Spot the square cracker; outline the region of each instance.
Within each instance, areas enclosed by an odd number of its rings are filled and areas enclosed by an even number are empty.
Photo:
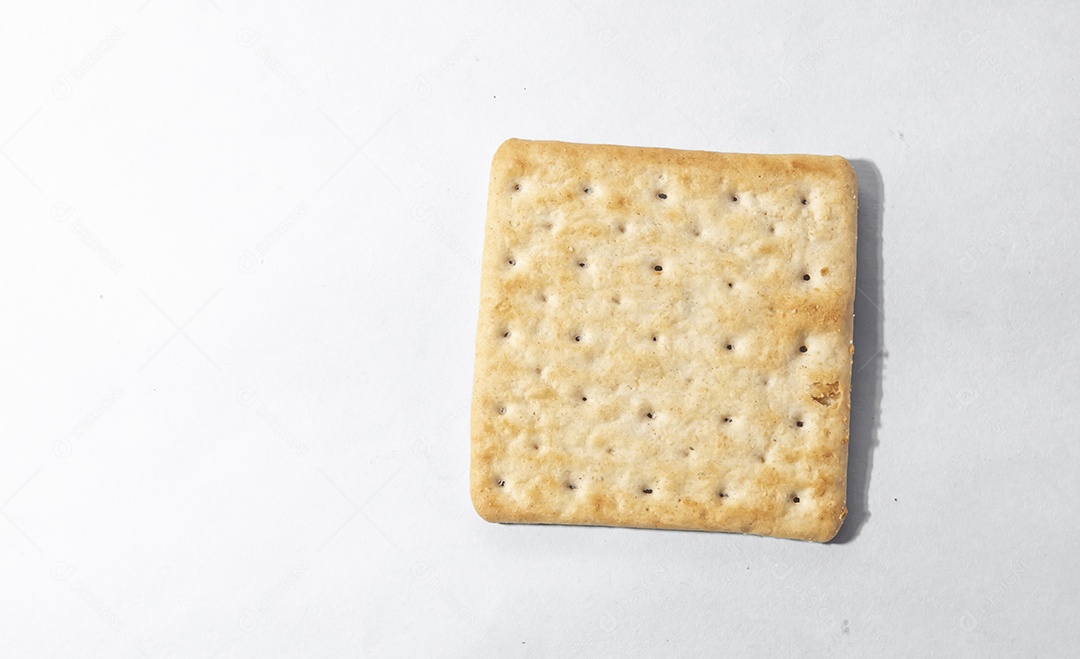
[[[511,140],[499,147],[492,164],[486,224],[471,423],[471,495],[476,510],[486,521],[575,524],[728,531],[820,541],[832,539],[846,514],[845,501],[855,279],[857,181],[851,165],[842,157],[734,154]]]

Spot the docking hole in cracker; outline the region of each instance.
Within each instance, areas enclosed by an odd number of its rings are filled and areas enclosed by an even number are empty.
[[[825,542],[835,536],[845,515],[855,277],[857,181],[849,162],[836,156],[734,154],[512,140],[499,147],[492,165],[486,223],[471,423],[471,496],[479,515],[491,522],[575,524],[738,532]]]

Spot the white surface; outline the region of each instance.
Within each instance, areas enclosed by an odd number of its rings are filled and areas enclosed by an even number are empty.
[[[0,465],[0,656],[599,656],[618,655],[1063,656],[1079,644],[1077,421],[1080,291],[1078,189],[1080,10],[1075,3],[1034,3],[1008,10],[887,3],[811,9],[798,2],[779,7],[539,6],[520,1],[460,10],[425,4],[373,11],[344,1],[322,9],[284,5],[130,0],[88,9],[81,3],[20,3],[0,23],[2,243],[2,451]],[[486,181],[492,151],[509,136],[733,151],[838,153],[855,160],[862,179],[856,379],[848,521],[839,544],[821,545],[719,534],[488,525],[473,512],[467,494],[467,426]]]

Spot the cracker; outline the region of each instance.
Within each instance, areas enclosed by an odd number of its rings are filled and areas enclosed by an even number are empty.
[[[471,495],[476,510],[486,521],[579,524],[739,532],[820,541],[832,539],[845,516],[856,240],[856,176],[843,157],[733,154],[510,140],[498,149],[492,166],[486,224],[471,425]]]

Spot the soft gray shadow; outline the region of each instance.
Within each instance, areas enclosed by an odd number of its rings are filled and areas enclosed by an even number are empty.
[[[887,355],[883,342],[884,310],[882,256],[883,185],[879,170],[872,162],[865,160],[850,160],[858,177],[859,192],[856,291],[854,310],[854,345],[847,496],[848,516],[833,542],[841,544],[855,540],[870,516],[868,501],[874,450],[877,446],[881,404],[883,363]]]

